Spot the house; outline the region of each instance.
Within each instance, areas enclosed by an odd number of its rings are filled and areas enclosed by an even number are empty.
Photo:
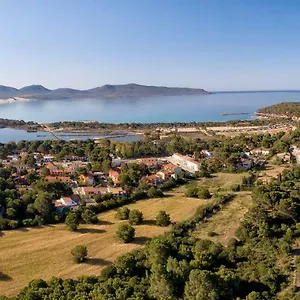
[[[76,191],[79,195],[86,196],[92,196],[101,194],[105,194],[108,193],[108,189],[103,187],[99,188],[90,186],[86,186],[84,187],[80,187],[76,189]]]
[[[238,170],[239,169],[250,169],[252,165],[252,161],[249,159],[241,158],[239,162],[238,162],[236,166]]]
[[[170,162],[175,164],[182,168],[184,170],[188,172],[193,173],[200,171],[201,164],[197,161],[188,156],[185,156],[178,153],[174,153],[171,158],[170,161]]]
[[[78,198],[72,195],[73,196],[67,197],[62,197],[58,200],[55,201],[54,205],[56,210],[58,211],[62,211],[65,209],[67,209],[74,210],[79,208],[79,203]]]
[[[125,197],[127,195],[125,191],[120,187],[108,187],[107,190],[107,192],[113,194],[115,197],[120,198]]]
[[[120,172],[120,168],[112,168],[114,169],[110,169],[109,172],[109,178],[111,178],[114,184],[114,185],[119,184],[119,178]]]
[[[269,149],[265,148],[257,148],[259,149],[254,149],[250,151],[251,154],[256,156],[261,155],[269,155],[270,152]]]
[[[176,181],[178,178],[178,174],[183,171],[182,170],[181,168],[171,163],[170,163],[163,165],[162,169],[156,174],[164,181],[169,180],[167,179],[174,178]]]
[[[44,178],[50,182],[54,182],[57,181],[67,183],[71,183],[72,181],[69,177],[65,176],[47,176]]]
[[[213,158],[213,153],[207,150],[201,150],[200,152],[200,156],[204,158]]]
[[[152,185],[156,186],[160,185],[163,181],[161,177],[160,176],[156,174],[151,174],[153,175],[149,175],[145,177],[147,183],[148,183]]]
[[[46,155],[42,157],[40,161],[44,163],[53,162],[54,160],[54,156],[48,155]]]
[[[293,146],[290,148],[290,152],[297,163],[300,163],[300,148],[296,147],[298,146]]]
[[[95,180],[93,174],[89,173],[85,175],[81,175],[80,174],[79,179],[82,183],[86,185],[91,186],[95,185]]]
[[[144,164],[150,169],[159,169],[161,164],[164,162],[159,158],[151,157],[149,158],[145,158],[139,159],[139,163],[140,162]]]

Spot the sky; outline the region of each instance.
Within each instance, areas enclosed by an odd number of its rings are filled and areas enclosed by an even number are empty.
[[[41,84],[49,88],[67,87],[86,89],[109,84],[119,84],[134,83],[150,85],[203,88],[209,91],[250,90],[277,90],[300,89],[300,0],[294,0],[57,0],[0,0],[0,84],[19,88],[31,84]]]

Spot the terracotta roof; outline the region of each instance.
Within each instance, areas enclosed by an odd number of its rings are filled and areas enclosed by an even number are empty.
[[[64,176],[46,176],[45,179],[46,179],[50,182],[51,182],[59,181],[67,183],[71,181],[72,180],[68,177]]]
[[[200,164],[199,162],[188,156],[185,156],[179,153],[175,153],[172,155],[175,155],[181,158],[182,159],[198,165]]]

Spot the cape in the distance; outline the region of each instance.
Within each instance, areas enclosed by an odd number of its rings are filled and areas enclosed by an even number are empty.
[[[0,85],[0,99],[6,99],[14,97],[20,97],[28,99],[49,100],[54,99],[87,98],[111,98],[134,97],[168,96],[193,95],[200,95],[211,94],[203,89],[174,87],[152,86],[140,85],[132,83],[131,84],[119,85],[103,85],[102,87],[98,87],[86,90],[80,90],[68,88],[62,88],[51,90],[39,85],[31,85],[18,89],[11,87]]]

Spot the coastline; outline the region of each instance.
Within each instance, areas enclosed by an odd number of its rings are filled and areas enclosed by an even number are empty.
[[[4,99],[0,99],[0,104],[10,104],[20,102],[28,102],[33,100],[31,99],[19,97],[9,97],[11,98]]]
[[[283,119],[295,121],[300,121],[300,118],[298,117],[293,117],[285,115],[281,115],[266,113],[256,112],[255,114],[258,119],[268,119],[266,120],[275,119]]]

